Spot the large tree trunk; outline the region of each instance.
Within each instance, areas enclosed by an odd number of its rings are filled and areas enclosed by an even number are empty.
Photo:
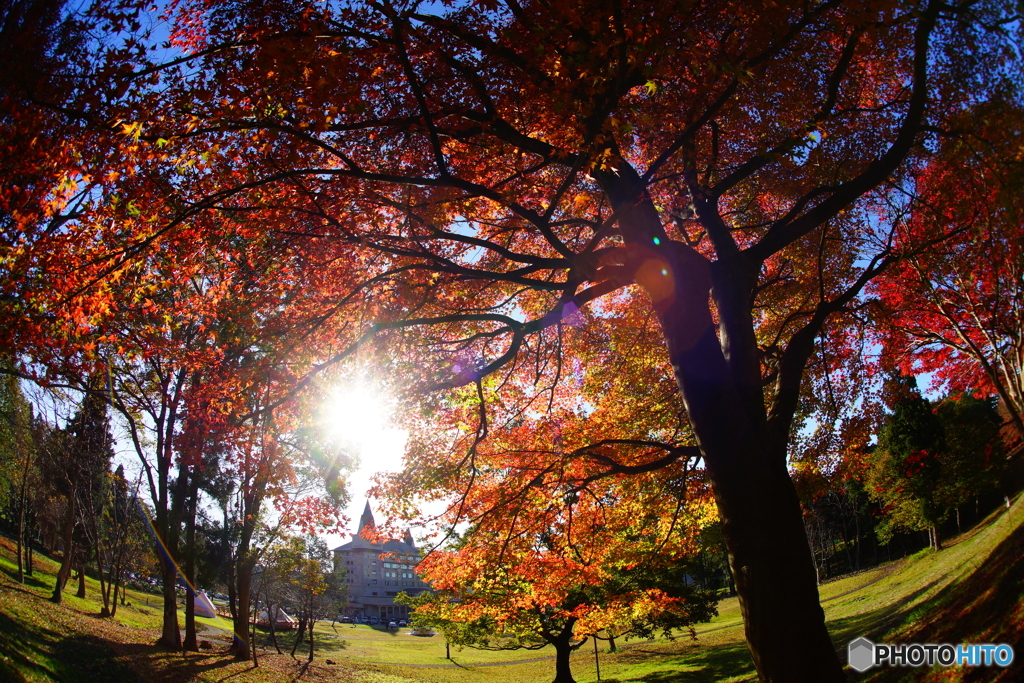
[[[112,551],[111,570],[107,577],[108,583],[108,589],[111,595],[110,617],[116,616],[118,601],[121,590],[122,576],[124,572],[124,561],[125,545],[127,541],[127,532],[124,520],[119,525],[115,526],[114,547]]]
[[[198,479],[192,472],[189,477],[188,499],[185,503],[187,511],[185,517],[186,530],[185,567],[185,577],[187,585],[186,602],[184,650],[199,651],[195,614],[195,550],[196,511],[198,492]],[[184,476],[185,467],[182,467],[180,476]]]
[[[251,580],[253,568],[250,561],[245,556],[240,554],[239,563],[236,570],[237,590],[237,604],[234,622],[234,641],[232,647],[236,660],[247,660],[251,657],[250,642],[250,631],[249,624]]]
[[[615,174],[601,173],[601,178],[619,218],[626,244],[626,262],[657,312],[680,393],[710,477],[745,626],[746,640],[761,681],[768,683],[794,682],[835,683],[845,680],[841,664],[829,636],[818,595],[815,570],[797,493],[788,473],[786,461],[790,425],[798,400],[799,382],[823,317],[814,316],[819,327],[809,324],[791,339],[779,373],[781,385],[773,403],[771,421],[767,412],[751,304],[757,271],[734,246],[723,243],[719,259],[712,263],[685,244],[668,240],[656,210],[635,172],[624,162]],[[698,214],[720,222],[713,199],[698,195],[693,198]],[[717,326],[708,300],[714,297]]]
[[[189,478],[186,466],[179,466],[179,475],[174,482],[175,490],[167,506],[168,496],[164,495],[163,512],[157,510],[158,532],[162,534],[162,547],[157,549],[161,556],[164,579],[164,605],[162,635],[158,643],[179,652],[182,648],[181,632],[179,628],[176,586],[179,573],[177,562],[180,554],[180,532]],[[163,460],[169,464],[172,460],[172,435],[168,434],[164,440],[165,455]],[[171,409],[165,429],[171,430],[176,421],[176,411]]]
[[[27,496],[28,480],[32,459],[31,450],[25,454],[24,466],[21,474],[18,522],[17,547],[18,563],[18,579],[19,583],[24,583],[25,578],[25,574],[23,562],[23,554],[27,554],[24,549],[24,541],[26,534],[25,515],[27,504]]]
[[[247,624],[239,624],[239,615],[247,619],[249,614],[252,577],[258,554],[252,551],[251,544],[261,506],[266,484],[266,474],[261,472],[252,483],[250,492],[243,496],[242,511],[243,522],[236,551],[236,570],[238,597],[238,609],[235,621],[235,640],[233,647],[236,659],[243,660],[250,658],[250,631]]]
[[[555,649],[555,677],[552,683],[576,683],[571,671],[571,666],[570,657],[573,649],[568,639],[569,638],[555,640],[551,643]]]
[[[662,321],[676,377],[712,483],[743,617],[747,643],[762,682],[803,681],[822,683],[846,680],[828,633],[818,595],[814,564],[803,523],[798,495],[786,469],[785,444],[772,444],[767,435],[761,387],[751,387],[736,379],[727,362],[707,304],[707,288],[698,286],[676,293],[675,299],[662,309]],[[700,266],[696,263],[676,261],[675,273]],[[752,407],[751,393],[760,398],[760,406]],[[742,348],[743,339],[723,341]],[[720,310],[720,317],[733,312]]]
[[[74,490],[68,498],[65,520],[63,541],[64,547],[64,553],[61,565],[56,578],[54,590],[51,599],[54,603],[62,604],[62,593],[70,574],[74,551],[75,503]]]
[[[162,581],[163,613],[161,636],[156,643],[173,651],[181,651],[181,636],[178,622],[176,586],[177,576],[177,568],[174,557],[177,551],[177,517],[172,510],[167,509],[167,490],[161,486],[161,501],[157,508],[155,531],[157,544],[156,550],[160,560]]]
[[[99,518],[100,514],[90,510],[89,522],[91,527],[94,546],[94,557],[96,562],[98,579],[102,604],[100,617],[109,617],[113,615],[110,609],[111,585],[105,578],[104,568],[103,545],[100,531]],[[112,552],[110,570],[115,572],[116,554]],[[116,537],[116,526],[115,528],[115,539]]]
[[[227,579],[229,610],[233,623],[238,622],[237,593],[236,582],[235,557],[229,557],[227,571]]]
[[[110,617],[115,617],[118,605],[118,600],[121,593],[121,572],[119,571],[113,578],[113,587],[111,591],[112,596],[110,612]]]
[[[250,627],[248,631],[248,642],[252,644],[250,650],[254,667],[258,667],[258,648],[255,644],[256,622],[258,618],[258,612],[259,608],[257,599],[252,611],[250,618]]]
[[[314,629],[316,621],[312,616],[309,621],[309,649],[307,662],[312,662],[314,658]]]
[[[268,617],[268,625],[270,632],[271,640],[278,655],[283,654],[280,648],[276,635],[276,619],[277,613],[275,604],[270,599],[268,595],[266,602]]]
[[[191,583],[186,589],[185,622],[185,635],[182,647],[183,650],[198,652],[199,650],[196,623],[195,618],[195,608],[196,594]]]
[[[843,681],[842,668],[825,625],[824,612],[820,606],[814,565],[800,519],[798,498],[791,482],[776,472],[774,482],[767,471],[761,481],[752,473],[746,473],[751,463],[726,462],[718,465],[712,479],[729,549],[730,566],[735,582],[745,623],[745,634],[751,654],[762,681]]]
[[[85,552],[83,547],[82,552],[82,557],[80,557],[78,565],[78,579],[79,583],[76,597],[83,599],[86,598],[86,583],[85,560]]]
[[[293,648],[290,652],[290,656],[294,658],[296,652],[304,637],[308,621],[308,620],[305,614],[300,614],[298,630],[296,638],[293,644]]]
[[[162,590],[163,600],[163,611],[162,632],[158,644],[175,651],[181,651],[181,636],[179,627],[177,605],[177,596],[175,588],[177,579],[177,569],[167,554],[161,553],[161,572],[163,584]]]
[[[576,617],[568,617],[558,630],[552,630],[550,625],[541,627],[540,633],[545,641],[555,649],[555,677],[552,683],[576,683],[571,671],[570,655],[573,651],[585,643],[586,639],[575,645],[572,644],[574,626],[577,621]]]

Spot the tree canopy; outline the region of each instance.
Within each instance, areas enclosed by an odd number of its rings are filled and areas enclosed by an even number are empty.
[[[20,321],[7,334],[26,348],[56,338],[81,350],[83,363],[96,363],[118,344],[107,323],[130,304],[117,288],[148,259],[167,253],[168,270],[147,286],[175,287],[214,268],[259,264],[224,289],[194,288],[163,303],[138,289],[133,304],[161,316],[157,330],[175,328],[172,304],[187,312],[259,290],[262,304],[246,311],[268,341],[231,388],[238,398],[270,376],[274,387],[242,413],[268,415],[331,368],[372,356],[378,370],[423,404],[408,420],[418,430],[406,472],[391,488],[415,496],[455,498],[446,524],[499,520],[509,536],[536,510],[567,517],[603,481],[660,471],[667,482],[700,460],[714,493],[756,668],[763,680],[843,680],[818,602],[814,570],[786,460],[793,430],[840,385],[857,340],[850,334],[864,286],[891,264],[954,234],[945,228],[925,241],[897,239],[906,193],[963,111],[1020,81],[1011,41],[1020,24],[1010,2],[661,2],[269,3],[182,0],[167,7],[167,43],[144,25],[144,4],[97,5],[94,20],[107,37],[77,70],[96,87],[70,105],[44,100],[34,110],[81,123],[66,137],[40,125],[61,170],[30,210],[11,209],[5,293],[18,298]],[[244,336],[200,331],[221,354]]]

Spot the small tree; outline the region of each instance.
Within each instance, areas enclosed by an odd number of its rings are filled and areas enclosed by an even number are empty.
[[[881,430],[874,460],[867,474],[867,487],[871,496],[883,505],[884,518],[878,529],[880,540],[887,541],[896,530],[928,530],[931,548],[942,549],[937,527],[954,512],[960,529],[959,508],[967,501],[996,486],[1005,461],[1003,445],[999,437],[1000,421],[991,399],[976,398],[969,394],[946,398],[934,405],[919,395],[912,378],[901,377],[887,385],[892,412]]]
[[[103,518],[97,551],[100,555],[102,564],[109,564],[108,584],[103,592],[104,610],[112,617],[116,615],[119,597],[124,602],[123,586],[129,572],[140,572],[150,560],[155,559],[146,527],[145,514],[138,499],[138,482],[133,486],[126,480],[123,466],[119,465],[115,472],[110,475],[110,495]]]
[[[330,553],[325,542],[313,535],[293,537],[287,540],[285,546],[278,551],[276,571],[282,576],[286,587],[286,602],[299,617],[299,628],[291,653],[293,658],[307,631],[309,638],[308,661],[313,661],[315,641],[314,628],[317,621],[337,613],[344,601],[344,595],[339,576],[335,575]]]

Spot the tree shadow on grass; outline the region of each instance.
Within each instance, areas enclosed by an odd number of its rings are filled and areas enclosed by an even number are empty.
[[[315,642],[314,651],[318,653],[322,650],[341,650],[348,649],[350,644],[348,640],[344,639],[340,633],[330,632],[314,631]],[[276,635],[277,641],[283,655],[290,653],[297,636],[297,631],[278,631]],[[269,631],[257,627],[255,644],[262,649],[274,652],[274,644]],[[308,653],[309,643],[309,632],[307,631],[304,636],[296,651],[296,657]]]
[[[233,656],[224,650],[209,652],[175,652],[147,643],[120,643],[115,646],[118,654],[131,660],[149,673],[146,679],[147,683],[179,683],[199,679],[201,675],[237,663]],[[249,661],[245,671],[235,672],[219,679],[213,679],[203,676],[202,680],[224,680],[244,674],[253,667]]]
[[[899,643],[1007,643],[1018,653],[1024,652],[1024,558],[1021,553],[1024,543],[1024,527],[1018,524],[976,569],[918,607],[907,612],[903,628],[898,632]],[[962,670],[962,683],[1007,683],[1024,680],[1024,659],[1019,655],[1010,667],[969,667]],[[885,669],[874,672],[869,680],[873,683],[889,683],[924,680],[931,670],[925,667],[918,669]],[[1012,518],[1005,518],[995,523],[1010,523]]]
[[[627,656],[623,656],[622,661],[650,662],[660,660],[658,664],[666,668],[660,670],[652,671],[637,677],[623,678],[602,678],[602,683],[712,683],[745,675],[750,680],[756,680],[756,674],[745,642],[738,642],[705,647],[696,644],[681,653],[640,650],[629,651]]]
[[[706,647],[696,645],[681,652],[635,649],[621,655],[622,661],[640,664],[656,662],[664,668],[637,677],[604,679],[607,683],[716,683],[721,680],[744,677],[748,680],[756,680],[756,674],[745,641]],[[900,602],[871,612],[830,622],[829,628],[842,662],[846,661],[846,648],[849,641],[862,635],[877,640],[884,634],[903,623],[911,612],[917,612],[918,608],[907,608],[918,599],[936,588],[937,581],[925,585],[904,598]]]
[[[930,591],[939,583],[937,579],[902,598],[896,603],[878,609],[853,616],[829,621],[828,629],[836,649],[841,655],[840,660],[846,662],[848,642],[864,636],[873,641],[881,640],[884,635],[907,620],[908,615],[919,610],[920,606],[910,608],[916,600]]]
[[[390,629],[385,626],[378,626],[377,625],[370,627],[374,630],[380,633],[394,637],[400,635],[401,631],[400,629]]]
[[[16,682],[39,679],[60,681],[64,683],[132,683],[141,680],[130,668],[117,661],[109,644],[98,637],[83,634],[71,636],[40,626],[28,627],[4,614],[0,614],[0,680]]]
[[[55,644],[54,651],[60,666],[56,679],[64,683],[142,683],[143,679],[130,668],[114,659],[114,654],[108,642],[96,636],[84,634],[63,638]]]
[[[322,643],[326,647],[332,650],[342,650],[349,649],[350,642],[339,636],[329,637],[323,641],[319,635],[316,642],[316,648],[320,648]]]
[[[22,672],[35,672],[36,676],[56,678],[56,673],[47,663],[52,659],[51,646],[61,638],[61,634],[45,628],[31,630],[4,614],[0,613],[0,680],[20,682],[28,680]]]
[[[48,591],[52,591],[53,587],[53,581],[51,577],[46,577],[51,580],[45,581],[41,580],[34,574],[30,576],[26,574],[25,577],[24,586],[41,589]],[[8,575],[14,584],[18,585],[17,574],[17,569],[4,568],[3,572]]]

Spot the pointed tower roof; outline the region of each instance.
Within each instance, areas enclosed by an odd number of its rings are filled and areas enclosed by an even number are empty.
[[[386,552],[401,555],[418,555],[419,551],[415,546],[415,542],[410,529],[406,529],[401,541],[396,539],[388,540],[372,540],[364,537],[360,534],[368,527],[375,528],[376,524],[368,499],[356,530],[352,536],[352,540],[336,548],[332,552],[341,553],[358,550],[363,551],[368,550],[380,553]]]
[[[368,500],[367,501],[356,531],[356,535],[358,535],[367,527],[375,527],[375,521]]]

